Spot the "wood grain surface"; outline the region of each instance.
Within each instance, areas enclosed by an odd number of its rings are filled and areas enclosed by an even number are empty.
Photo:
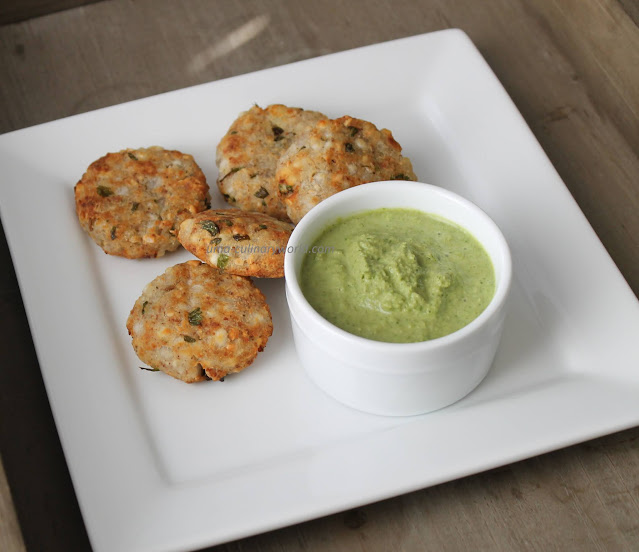
[[[101,0],[5,0],[0,6],[0,25],[4,25],[8,23],[13,23],[24,20],[92,3]]]
[[[636,295],[639,290],[639,7],[631,0],[441,0],[300,1],[110,0],[0,27],[0,133],[153,94],[346,49],[456,26],[469,34],[507,90]],[[505,467],[385,501],[210,549],[222,551],[252,551],[571,550],[639,550],[639,428],[635,428]],[[0,329],[3,339],[0,379],[0,450],[9,488],[0,469],[0,549],[7,552],[28,551],[84,551],[90,548],[48,404],[4,235],[0,236]]]

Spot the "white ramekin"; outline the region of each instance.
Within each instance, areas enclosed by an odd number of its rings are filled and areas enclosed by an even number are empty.
[[[421,414],[445,407],[464,397],[482,381],[492,364],[501,335],[512,271],[511,258],[507,242],[494,222],[478,207],[456,194],[430,184],[402,181],[391,181],[366,184],[343,191],[323,201],[309,212],[295,228],[289,241],[285,261],[286,294],[289,307],[296,350],[304,369],[315,384],[335,399],[351,407],[374,414],[400,416]],[[323,230],[338,218],[376,208],[410,208],[445,217],[471,232],[485,248],[491,259],[495,270],[496,286],[494,297],[487,307],[476,319],[456,332],[440,338],[416,343],[386,343],[355,336],[333,325],[316,312],[304,297],[298,282],[303,259]]]

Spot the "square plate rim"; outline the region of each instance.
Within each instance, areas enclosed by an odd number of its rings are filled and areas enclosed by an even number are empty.
[[[34,314],[42,308],[43,297],[34,292],[31,277],[24,275],[37,264],[27,262],[23,254],[12,248],[18,228],[13,218],[6,228],[7,237],[38,356],[54,416],[76,492],[92,543],[96,550],[104,550],[118,542],[118,546],[134,550],[183,550],[227,541],[313,518],[475,473],[636,425],[639,421],[639,412],[604,423],[566,435],[559,432],[544,443],[535,443],[512,454],[486,459],[474,466],[454,465],[445,473],[414,479],[404,477],[384,485],[364,496],[346,492],[337,498],[323,499],[292,514],[294,503],[310,494],[291,497],[286,507],[274,508],[268,515],[219,530],[206,530],[185,535],[166,533],[161,546],[153,536],[154,524],[148,524],[135,530],[123,531],[124,541],[106,539],[104,523],[100,519],[104,511],[87,489],[87,462],[67,432],[68,411],[61,404],[60,388],[53,382],[48,370],[43,367],[50,364],[44,352],[47,346],[40,344],[41,333]],[[304,476],[303,465],[288,466],[292,469],[289,473],[281,466],[266,466],[254,473],[237,475],[224,482],[205,482],[201,485],[167,485],[159,473],[146,474],[140,481],[139,491],[114,519],[108,530],[125,529],[127,515],[138,509],[164,507],[170,512],[176,512],[196,499],[202,504],[216,505],[216,501],[203,498],[204,490],[232,493],[242,489],[247,490],[257,483],[264,494],[256,499],[256,506],[263,507],[270,503],[269,485],[264,483],[264,473],[278,481]],[[473,61],[484,65],[487,78],[492,78],[503,92],[509,114],[519,118],[546,160],[550,163],[514,105],[468,37],[461,30],[449,29],[394,40],[280,66],[152,96],[10,132],[0,136],[0,155],[3,145],[44,128],[54,128],[71,119],[101,116],[104,112],[135,103],[144,104],[200,87],[215,86],[228,86],[261,73],[290,70],[292,66],[322,60],[340,60],[349,55],[360,55],[390,49],[417,46],[437,35],[442,42],[454,42],[467,49]],[[116,464],[116,471],[109,476],[123,476],[122,481],[130,481],[141,472]],[[361,457],[365,452],[378,450],[379,442],[357,443],[355,454]],[[7,216],[8,193],[5,186],[0,191],[0,209],[5,221]],[[635,297],[617,270],[615,286],[626,289],[619,292]],[[404,425],[385,435],[401,441],[403,434],[410,433]],[[616,267],[590,227],[589,241],[595,238],[615,273]],[[571,384],[561,393],[586,393]],[[152,453],[139,450],[141,459],[152,462]],[[569,194],[560,177],[555,175],[564,192]],[[353,444],[336,447],[352,452]],[[413,459],[402,458],[406,465],[413,465]],[[635,298],[634,311],[639,313]],[[133,405],[127,412],[136,412]],[[329,457],[328,466],[335,460]],[[447,416],[440,412],[436,416]]]

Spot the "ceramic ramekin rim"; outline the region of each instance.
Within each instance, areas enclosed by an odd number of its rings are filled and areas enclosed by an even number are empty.
[[[409,181],[381,181],[361,185],[339,192],[321,202],[307,213],[294,229],[289,239],[284,261],[286,287],[297,307],[303,309],[309,317],[325,331],[344,341],[350,341],[354,344],[367,347],[372,351],[391,353],[412,353],[432,351],[449,347],[467,338],[479,330],[501,311],[509,293],[512,277],[512,259],[508,244],[498,225],[476,204],[456,193],[431,184]],[[426,341],[406,343],[395,343],[378,341],[351,334],[328,321],[311,306],[302,292],[295,269],[295,256],[304,254],[298,246],[310,225],[340,203],[360,194],[381,193],[377,191],[391,186],[395,188],[392,192],[396,193],[398,186],[405,188],[413,188],[415,193],[435,193],[472,211],[481,218],[495,236],[501,258],[501,267],[494,296],[482,313],[467,325],[448,335]],[[347,215],[337,215],[325,221],[324,228],[339,218],[372,209],[363,208],[350,211]],[[407,204],[404,208],[416,208]],[[464,225],[457,223],[469,231]]]

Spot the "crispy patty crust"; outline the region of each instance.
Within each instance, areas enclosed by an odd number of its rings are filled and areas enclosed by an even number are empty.
[[[179,230],[178,239],[183,246],[201,260],[230,274],[268,278],[279,278],[284,276],[284,255],[287,243],[293,229],[293,225],[261,213],[244,211],[236,209],[210,209],[182,222]]]
[[[276,175],[278,190],[291,220],[296,223],[313,207],[321,201],[338,192],[363,183],[386,180],[416,180],[410,160],[401,154],[401,147],[394,139],[391,132],[386,129],[379,130],[373,123],[346,116],[333,120],[321,120],[309,131],[295,138],[288,149],[279,159]]]
[[[130,149],[108,154],[91,164],[75,188],[76,211],[82,227],[106,253],[130,258],[159,257],[180,247],[176,235],[180,223],[185,219],[207,208],[210,203],[209,189],[204,174],[191,156],[177,151],[168,151],[158,147]]]
[[[273,330],[270,311],[263,295],[248,278],[224,273],[194,259],[171,267],[146,286],[130,313],[127,326],[135,352],[143,362],[176,378],[189,383],[210,379],[220,380],[228,374],[238,372],[249,366],[264,348]]]
[[[249,211],[261,212],[282,220],[288,220],[286,209],[278,194],[275,176],[277,162],[282,153],[288,148],[294,138],[308,129],[325,116],[318,112],[276,104],[263,109],[256,105],[238,117],[218,145],[216,153],[216,162],[219,171],[218,186],[227,201],[234,207]]]

